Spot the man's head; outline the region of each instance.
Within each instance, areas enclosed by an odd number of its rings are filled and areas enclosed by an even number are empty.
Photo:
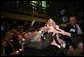
[[[30,47],[35,48],[37,45],[38,47],[38,45],[41,41],[41,34],[38,32],[32,32],[32,33],[28,35],[28,39],[26,38],[24,39],[26,39],[25,43],[25,47]],[[39,46],[40,46],[40,45],[39,44]]]
[[[73,51],[71,53],[75,54],[74,55],[74,56],[79,55],[77,56],[82,55],[83,51],[83,36],[81,35],[77,35],[73,37],[72,36],[72,40],[71,38],[69,42],[70,43],[69,47],[69,51]]]
[[[24,47],[28,47],[32,48],[41,49],[45,48],[49,46],[51,41],[52,41],[52,37],[51,39],[52,35],[53,34],[46,34],[43,36],[47,39],[42,39],[41,34],[40,33],[35,31],[36,32],[32,32],[32,34],[28,37],[30,38],[25,40],[25,44]]]
[[[70,16],[69,21],[69,23],[73,26],[76,24],[77,20],[75,16]]]

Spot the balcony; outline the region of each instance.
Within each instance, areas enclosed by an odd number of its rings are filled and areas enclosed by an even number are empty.
[[[1,16],[7,17],[6,18],[13,18],[14,19],[15,18],[15,19],[21,19],[21,20],[30,20],[30,19],[33,20],[34,19],[38,21],[38,19],[44,20],[44,21],[40,21],[40,22],[45,22],[45,20],[47,20],[49,18],[46,13],[45,13],[46,12],[46,9],[41,7],[41,6],[38,5],[36,7],[35,5],[31,5],[31,2],[25,2],[23,1],[23,2],[19,2],[19,1],[5,1],[5,2],[1,2]],[[42,12],[43,10],[45,10],[45,12]],[[34,9],[33,9],[34,6]],[[37,8],[35,9],[35,8]],[[40,9],[41,8],[41,9]],[[41,11],[41,12],[40,12]]]

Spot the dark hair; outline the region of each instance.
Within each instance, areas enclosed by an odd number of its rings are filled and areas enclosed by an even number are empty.
[[[69,19],[72,17],[76,17],[76,19],[77,19],[76,15],[71,15],[70,14]]]
[[[72,48],[77,48],[79,43],[83,42],[83,35],[74,35],[69,41],[69,45],[72,45],[74,47]]]

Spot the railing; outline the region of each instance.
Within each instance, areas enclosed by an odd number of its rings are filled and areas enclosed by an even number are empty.
[[[46,17],[49,17],[47,15],[46,8],[43,7],[38,5],[37,3],[35,7],[35,5],[31,5],[29,1],[23,2],[25,1],[20,2],[22,1],[6,1],[4,2],[5,1],[1,2],[1,7],[6,7],[16,9],[18,9],[30,12],[32,13],[33,11],[33,15],[44,17],[48,18]],[[34,6],[34,10],[33,8]]]

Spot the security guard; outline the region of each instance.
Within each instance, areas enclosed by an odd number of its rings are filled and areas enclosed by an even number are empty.
[[[75,16],[70,16],[69,23],[65,29],[64,30],[71,33],[79,34],[83,34],[81,29],[79,25],[77,24],[77,20]]]

